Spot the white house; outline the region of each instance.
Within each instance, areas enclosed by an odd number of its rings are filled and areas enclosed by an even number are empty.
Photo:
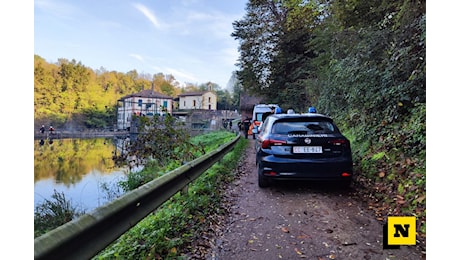
[[[216,110],[217,108],[217,95],[211,91],[203,91],[199,92],[189,92],[183,93],[178,95],[179,99],[179,109],[191,109],[212,110]]]
[[[118,102],[117,129],[121,130],[128,129],[131,125],[131,120],[133,115],[143,116],[164,115],[168,113],[172,115],[173,102],[173,98],[169,96],[159,93],[157,93],[150,89],[151,90],[143,90],[137,93],[127,95],[119,99]]]

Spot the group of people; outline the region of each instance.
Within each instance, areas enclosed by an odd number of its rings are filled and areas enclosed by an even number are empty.
[[[50,134],[54,134],[55,132],[55,130],[53,126],[51,124],[48,129],[49,133]],[[40,133],[43,134],[44,134],[46,129],[45,126],[46,125],[42,125],[40,128]]]
[[[248,133],[251,127],[251,118],[247,117],[246,118],[243,122],[238,124],[239,128],[240,131],[244,131],[244,135],[247,140],[248,136]],[[278,114],[282,112],[281,109],[282,108],[271,106],[269,112],[265,112],[262,116],[262,123],[264,122],[267,117],[273,114]],[[308,113],[317,113],[316,108],[312,106],[311,105],[308,109]],[[293,114],[295,113],[294,110],[290,109],[288,110],[288,114]]]
[[[231,131],[232,127],[232,120],[230,119],[222,119],[222,123],[224,128],[227,129],[227,126]]]
[[[45,134],[46,130],[45,125],[42,125],[39,130],[41,135],[39,143],[40,145],[41,146],[45,144],[45,139],[48,139],[48,141],[50,145],[53,144],[53,141],[55,133],[55,128],[51,125],[49,126],[48,131],[48,136],[45,136]]]

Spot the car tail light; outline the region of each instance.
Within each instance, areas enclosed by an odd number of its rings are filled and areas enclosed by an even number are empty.
[[[329,143],[333,145],[340,146],[349,146],[349,141],[345,139],[332,139],[334,140],[329,140]]]
[[[272,176],[276,176],[278,174],[274,171],[266,171],[268,172],[264,172],[264,175]]]
[[[344,172],[340,175],[343,177],[349,177],[352,175],[350,173]]]
[[[264,149],[270,149],[272,145],[273,146],[276,146],[286,144],[286,141],[280,140],[267,139],[262,142],[261,147]]]

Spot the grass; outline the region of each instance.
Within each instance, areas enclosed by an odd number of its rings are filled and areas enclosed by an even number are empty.
[[[45,199],[43,203],[40,204],[35,207],[34,216],[34,238],[38,237],[53,229],[66,223],[86,213],[84,210],[78,210],[76,206],[72,206],[72,202],[65,197],[64,193],[60,193],[55,190],[50,199]]]
[[[100,253],[93,259],[186,259],[184,253],[194,240],[206,226],[210,216],[221,213],[220,206],[222,186],[232,181],[234,177],[232,169],[234,169],[239,161],[248,144],[248,140],[242,138],[232,151],[225,156],[221,161],[210,168],[189,186],[188,192],[184,194],[178,193],[160,207],[155,213],[151,214],[145,218]]]

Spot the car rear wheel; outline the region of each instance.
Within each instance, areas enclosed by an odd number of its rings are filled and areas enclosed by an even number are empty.
[[[262,169],[259,164],[258,167],[258,185],[260,188],[264,188],[268,187],[270,183],[269,182],[268,178],[264,177],[262,171]]]

